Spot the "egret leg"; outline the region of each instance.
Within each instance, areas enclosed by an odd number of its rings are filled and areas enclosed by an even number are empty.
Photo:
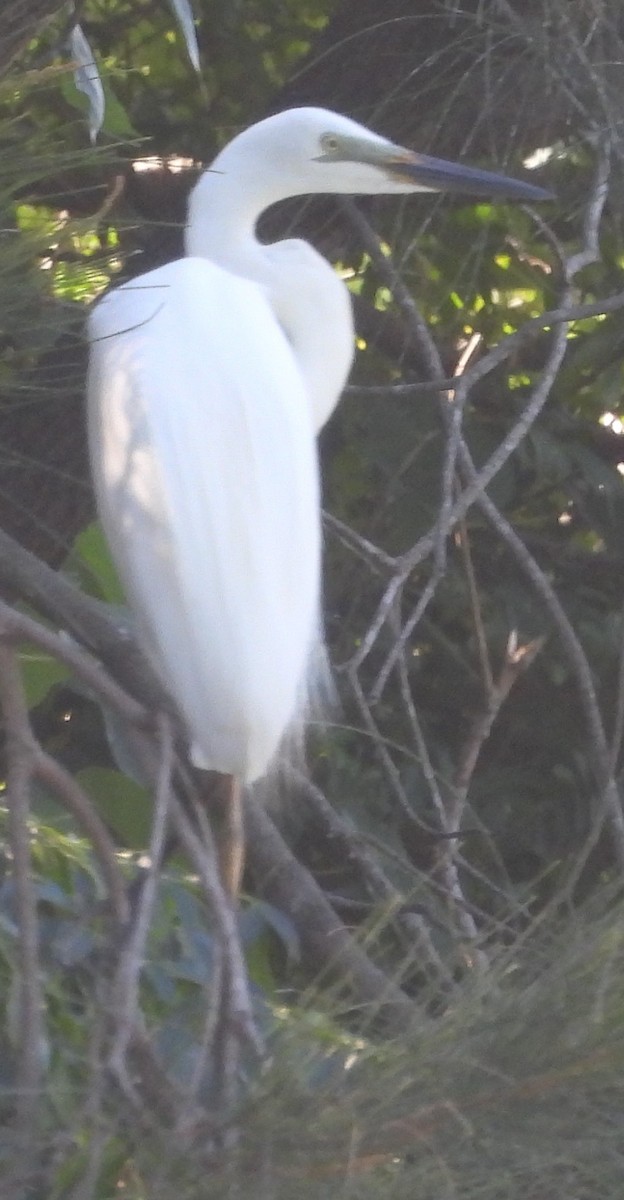
[[[241,786],[240,781],[236,776],[211,773],[210,781],[205,790],[208,812],[214,832],[221,880],[226,891],[233,900],[237,899],[240,889],[244,866],[244,830]]]

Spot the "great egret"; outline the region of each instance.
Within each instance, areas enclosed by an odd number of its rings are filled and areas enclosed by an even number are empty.
[[[353,360],[354,340],[349,293],[330,265],[306,242],[291,239],[264,246],[254,235],[259,215],[283,198],[312,193],[368,194],[451,191],[531,201],[548,197],[542,189],[501,176],[413,153],[346,118],[318,108],[300,108],[274,115],[241,133],[223,149],[192,191],[186,233],[186,257],[138,277],[110,292],[95,307],[90,317],[89,428],[91,456],[100,516],[137,622],[140,642],[181,714],[197,764],[248,784],[268,772],[287,733],[301,726],[322,658],[320,503],[315,436],[335,407]]]

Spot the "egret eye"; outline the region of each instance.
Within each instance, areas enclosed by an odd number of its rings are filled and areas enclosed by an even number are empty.
[[[327,153],[334,153],[338,151],[340,146],[339,138],[335,135],[331,134],[324,134],[321,138],[321,145],[323,150]]]

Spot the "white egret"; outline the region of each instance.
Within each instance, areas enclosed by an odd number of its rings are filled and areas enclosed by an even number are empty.
[[[280,199],[311,193],[365,194],[452,191],[530,201],[548,197],[542,189],[498,175],[412,153],[344,117],[315,107],[281,112],[240,133],[220,153],[191,193],[186,238],[186,257],[138,277],[109,293],[95,306],[90,319],[89,423],[91,456],[100,516],[138,625],[141,644],[179,710],[198,764],[245,783],[267,773],[287,732],[301,726],[322,655],[320,502],[315,436],[336,405],[353,359],[354,341],[349,293],[330,265],[307,242],[289,239],[265,246],[254,233],[259,214]]]

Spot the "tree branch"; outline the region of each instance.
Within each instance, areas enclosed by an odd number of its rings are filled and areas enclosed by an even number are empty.
[[[8,818],[9,842],[12,854],[18,931],[17,964],[14,980],[17,1054],[16,1102],[16,1131],[19,1144],[34,1141],[41,1095],[43,1068],[46,1051],[39,955],[39,938],[36,893],[30,851],[30,789],[36,754],[19,667],[14,649],[0,638],[0,699],[6,735]]]
[[[266,811],[249,795],[245,803],[247,842],[250,849],[249,863],[258,892],[283,911],[289,913],[296,926],[308,969],[322,973],[325,978],[334,971],[339,980],[346,982],[358,1007],[367,1011],[370,1019],[378,1018],[390,1029],[403,1033],[418,1015],[418,1008],[399,987],[382,971],[374,965],[341,922],[310,873],[296,860]]]

